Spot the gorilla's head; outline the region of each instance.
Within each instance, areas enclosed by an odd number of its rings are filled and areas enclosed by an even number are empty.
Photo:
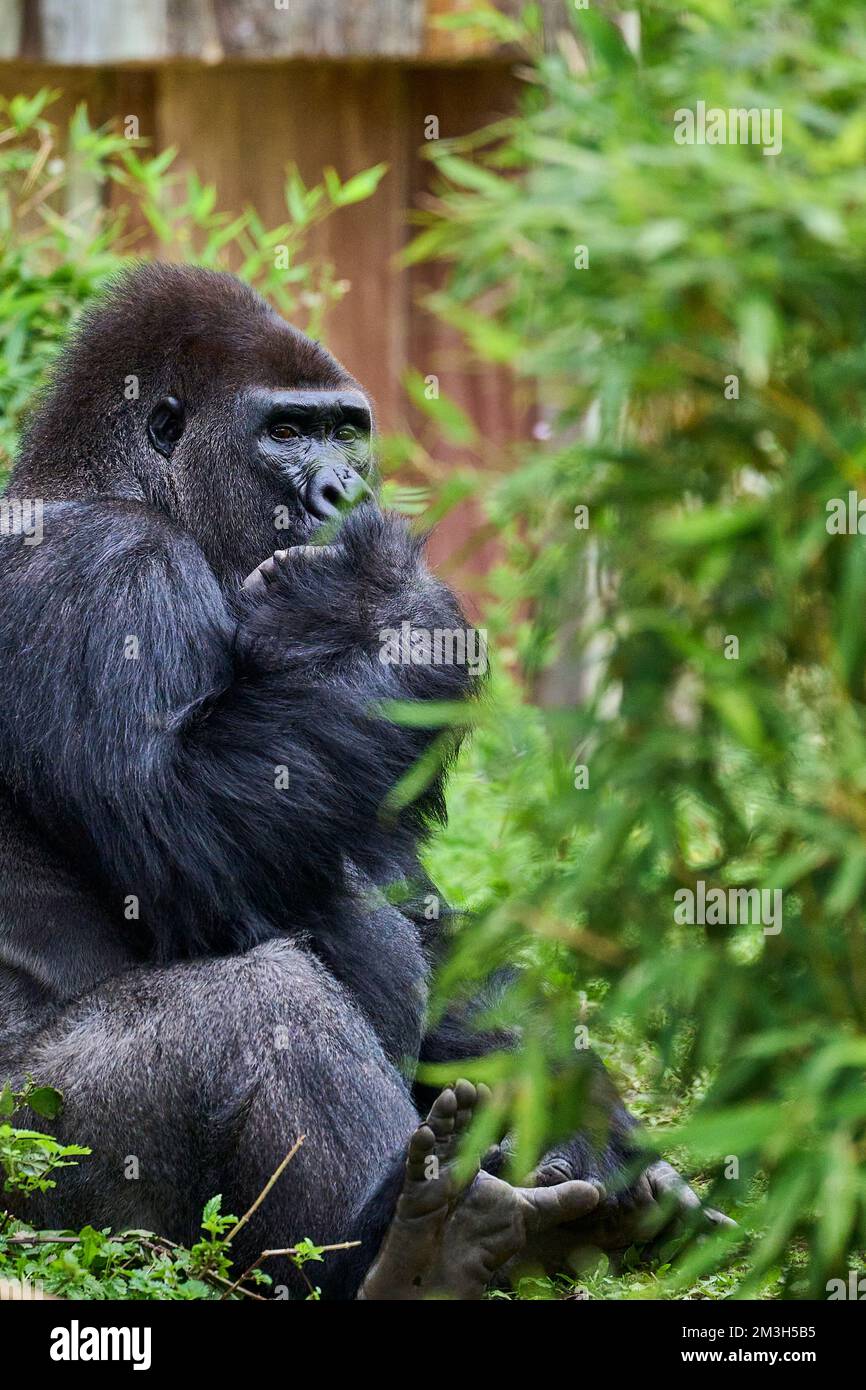
[[[86,312],[61,357],[49,387],[26,432],[9,490],[16,495],[54,499],[112,496],[145,502],[170,516],[195,536],[220,579],[233,584],[273,551],[307,541],[318,526],[369,489],[374,474],[372,405],[359,385],[327,351],[282,320],[261,297],[231,275],[195,268],[158,264],[139,267],[115,282],[101,301]]]

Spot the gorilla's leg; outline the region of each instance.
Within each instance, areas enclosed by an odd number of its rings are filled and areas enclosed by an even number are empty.
[[[0,1052],[0,1076],[20,1084],[26,1074],[62,1089],[66,1106],[53,1128],[61,1140],[91,1146],[93,1155],[59,1174],[56,1189],[31,1197],[18,1213],[41,1227],[145,1228],[188,1244],[197,1237],[203,1204],[221,1192],[224,1210],[245,1213],[300,1135],[304,1144],[232,1245],[239,1269],[247,1267],[263,1249],[283,1249],[306,1236],[318,1245],[360,1239],[361,1248],[327,1259],[315,1270],[326,1296],[352,1298],[378,1252],[377,1273],[363,1294],[366,1298],[479,1297],[496,1268],[520,1248],[530,1228],[580,1215],[597,1201],[597,1190],[579,1182],[525,1193],[486,1175],[478,1175],[461,1198],[454,1183],[453,1158],[477,1100],[476,1088],[465,1082],[441,1095],[421,1129],[405,1081],[387,1058],[369,1022],[332,975],[309,954],[281,940],[240,955],[137,970],[116,977],[62,1010],[12,1058]],[[268,1267],[277,1282],[302,1292],[298,1274],[287,1264]]]
[[[370,1024],[330,973],[306,952],[282,941],[269,942],[242,955],[129,971],[69,1005],[12,1056],[0,1047],[0,1076],[19,1082],[28,1074],[64,1092],[64,1114],[50,1126],[63,1141],[89,1145],[92,1155],[58,1174],[57,1188],[31,1198],[17,1213],[45,1227],[143,1227],[186,1243],[197,1237],[203,1203],[217,1192],[223,1195],[223,1210],[245,1213],[298,1137],[306,1136],[299,1151],[232,1247],[241,1269],[263,1249],[285,1248],[304,1236],[322,1245],[353,1238],[363,1211],[364,1251],[352,1268],[353,1288],[336,1261],[315,1268],[325,1294],[352,1297],[386,1230],[397,1197],[387,1176],[401,1164],[418,1118],[403,1077],[387,1059]],[[269,1264],[276,1281],[298,1287],[296,1274]],[[367,1197],[373,1187],[382,1189],[379,1208]],[[33,1128],[49,1124],[34,1117]]]

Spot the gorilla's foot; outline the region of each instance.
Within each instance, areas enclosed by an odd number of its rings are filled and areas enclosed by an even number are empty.
[[[421,1299],[431,1291],[431,1276],[439,1265],[446,1225],[459,1196],[455,1164],[460,1139],[468,1127],[477,1104],[484,1099],[484,1087],[477,1088],[467,1081],[458,1081],[454,1088],[446,1088],[434,1102],[426,1121],[415,1132],[409,1142],[404,1181],[393,1219],[380,1250],[361,1287],[357,1298],[369,1300]]]
[[[552,1188],[519,1188],[481,1170],[476,1176],[445,1226],[438,1262],[429,1279],[430,1291],[440,1297],[464,1300],[478,1300],[499,1270],[534,1238],[549,1230],[584,1216],[594,1209],[604,1194],[599,1186],[581,1181],[569,1181]]]
[[[364,1299],[479,1299],[496,1274],[534,1235],[589,1214],[604,1194],[596,1184],[571,1180],[550,1188],[520,1188],[478,1170],[462,1192],[454,1171],[459,1142],[486,1090],[462,1080],[439,1096],[426,1121],[410,1139],[404,1184],[390,1229],[357,1297]]]

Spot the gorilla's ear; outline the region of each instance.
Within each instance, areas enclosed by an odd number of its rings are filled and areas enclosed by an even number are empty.
[[[185,411],[181,402],[173,396],[161,398],[151,412],[148,423],[148,434],[152,444],[164,457],[169,458],[182,435],[185,427]]]

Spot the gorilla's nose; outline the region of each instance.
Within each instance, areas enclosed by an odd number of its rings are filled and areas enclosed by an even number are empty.
[[[302,501],[307,511],[318,520],[332,519],[351,509],[367,496],[372,496],[371,490],[361,477],[347,465],[325,465],[317,470],[308,480],[302,490]]]

